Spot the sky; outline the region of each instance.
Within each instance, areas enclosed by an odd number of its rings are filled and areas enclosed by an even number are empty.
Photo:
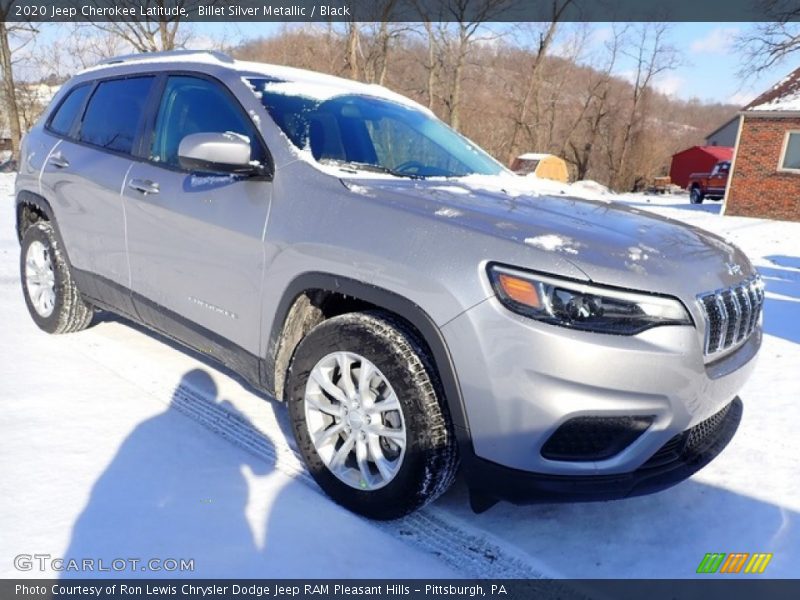
[[[779,64],[747,82],[742,82],[737,74],[741,67],[741,57],[733,49],[734,38],[752,25],[747,23],[724,23],[672,23],[668,34],[671,42],[683,55],[683,64],[674,70],[661,76],[656,84],[661,91],[681,99],[697,98],[705,102],[719,102],[744,105],[792,71],[800,66],[800,55]],[[232,30],[230,24],[203,23],[198,25],[201,32],[214,36],[224,29],[245,39],[274,34],[283,24],[250,22],[236,24]],[[592,38],[599,48],[611,31],[611,24],[598,23],[589,25],[594,31]],[[618,74],[626,76],[626,65],[621,62]]]
[[[752,24],[744,23],[675,23],[671,35],[673,44],[684,52],[687,64],[664,77],[659,84],[662,90],[684,99],[696,97],[706,101],[719,101],[742,105],[746,104],[800,66],[800,56],[796,56],[770,69],[755,79],[744,83],[736,76],[741,67],[742,57],[732,48],[735,37],[749,28]]]

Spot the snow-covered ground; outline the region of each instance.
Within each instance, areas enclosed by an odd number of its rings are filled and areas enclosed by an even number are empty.
[[[613,198],[717,231],[741,246],[756,262],[767,283],[764,346],[754,375],[741,394],[746,409],[739,433],[725,452],[688,482],[653,496],[607,503],[517,506],[502,504],[479,516],[470,512],[463,483],[422,512],[394,523],[376,524],[354,516],[329,501],[312,482],[292,450],[284,408],[265,399],[215,363],[111,316],[83,333],[51,337],[37,330],[26,313],[19,286],[18,246],[13,229],[12,175],[0,175],[0,397],[4,401],[0,426],[0,577],[41,576],[38,571],[19,573],[12,563],[18,554],[49,554],[53,557],[195,559],[195,577],[450,577],[692,577],[705,552],[774,552],[765,577],[794,577],[800,557],[800,438],[797,434],[800,406],[800,224],[719,216],[719,203],[690,206],[685,196],[622,195]]]

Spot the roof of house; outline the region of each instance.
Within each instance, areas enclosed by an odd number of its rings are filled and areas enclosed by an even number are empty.
[[[745,112],[756,111],[764,111],[789,112],[800,111],[800,68],[798,68],[768,90],[760,95],[743,109]]]
[[[733,148],[726,146],[693,146],[674,154],[673,157],[680,155],[693,150],[698,149],[712,156],[718,160],[731,160],[733,155]]]

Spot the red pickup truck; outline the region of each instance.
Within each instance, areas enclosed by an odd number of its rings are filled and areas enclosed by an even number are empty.
[[[730,169],[730,161],[720,161],[715,165],[710,173],[694,173],[690,175],[687,189],[690,195],[690,200],[692,204],[701,204],[705,198],[716,200],[720,200],[724,197]]]

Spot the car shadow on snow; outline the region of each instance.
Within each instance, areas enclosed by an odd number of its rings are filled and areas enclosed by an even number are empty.
[[[315,578],[384,576],[396,578],[411,574],[422,577],[441,576],[444,568],[438,561],[418,558],[398,562],[391,559],[404,545],[326,498],[305,472],[277,467],[280,454],[274,443],[229,401],[218,397],[218,388],[209,372],[199,367],[184,374],[175,389],[168,409],[134,427],[91,489],[87,503],[74,524],[68,548],[63,555],[65,561],[92,559],[96,565],[88,571],[64,570],[59,574],[66,579],[90,577]],[[149,559],[168,560],[193,560],[193,569],[184,572],[146,569]],[[270,404],[289,440],[285,411],[274,402]],[[328,556],[332,548],[343,548],[344,555]],[[114,569],[113,559],[122,559],[119,570]],[[133,569],[129,559],[141,561]],[[100,558],[107,571],[98,570]]]
[[[253,573],[253,561],[259,561],[259,552],[245,514],[249,488],[243,471],[259,475],[267,474],[273,466],[262,458],[236,451],[221,438],[209,443],[209,436],[197,435],[197,424],[182,417],[191,403],[206,399],[207,427],[223,429],[225,419],[247,421],[229,402],[217,398],[217,386],[206,370],[196,369],[185,374],[176,387],[168,410],[139,424],[122,443],[113,459],[93,487],[87,504],[74,525],[66,559],[102,558],[107,568],[112,568],[111,559],[193,559],[197,570],[207,577],[223,577],[232,563]],[[132,570],[129,565],[120,573],[129,576],[192,576],[191,572],[146,571],[143,563]],[[65,572],[64,577],[113,576],[115,571],[104,572]]]
[[[766,288],[766,298],[764,310],[764,333],[783,338],[794,343],[800,343],[800,258],[790,256],[774,255],[765,257],[769,261],[776,266],[770,267],[759,266],[758,270],[764,280]]]

